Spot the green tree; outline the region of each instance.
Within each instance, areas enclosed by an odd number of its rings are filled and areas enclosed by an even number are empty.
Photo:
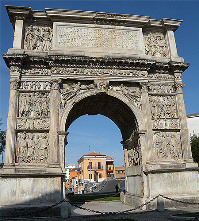
[[[2,131],[0,127],[0,154],[4,151],[5,147],[6,139],[6,131]],[[0,117],[0,126],[3,124],[1,123],[2,119]]]
[[[199,163],[199,137],[195,135],[194,134],[191,138],[191,146],[192,154],[194,161],[195,162]]]

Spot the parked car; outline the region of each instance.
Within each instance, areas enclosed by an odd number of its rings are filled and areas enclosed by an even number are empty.
[[[74,192],[68,189],[67,188],[65,192],[66,196],[73,196],[74,194]]]

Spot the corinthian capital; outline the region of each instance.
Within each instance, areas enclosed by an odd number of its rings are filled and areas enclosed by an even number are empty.
[[[60,85],[62,81],[61,79],[51,79],[50,82],[51,86],[51,90],[59,90],[60,86]]]
[[[19,81],[20,83],[19,79],[11,79],[10,82],[10,89],[15,90],[17,90],[19,86]]]

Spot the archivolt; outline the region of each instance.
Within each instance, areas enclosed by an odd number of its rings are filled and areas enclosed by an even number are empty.
[[[95,115],[100,114],[105,116],[112,120],[116,124],[120,130],[122,134],[123,140],[127,140],[133,132],[138,130],[140,124],[141,118],[140,111],[126,98],[120,95],[119,96],[114,92],[108,94],[106,93],[99,93],[95,94],[90,92],[83,93],[85,94],[78,95],[68,102],[67,106],[62,117],[60,124],[60,130],[62,131],[67,130],[71,123],[79,117],[86,114],[91,115]]]

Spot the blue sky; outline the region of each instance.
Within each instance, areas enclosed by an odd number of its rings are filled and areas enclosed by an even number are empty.
[[[186,110],[187,114],[198,113],[199,109],[199,43],[198,39],[199,33],[199,1],[135,1],[131,0],[125,1],[120,0],[113,1],[105,0],[97,1],[93,0],[87,1],[69,1],[65,0],[61,1],[44,0],[38,1],[17,1],[6,1],[1,1],[0,20],[0,50],[1,54],[6,53],[9,48],[12,48],[13,38],[14,33],[5,8],[5,5],[27,6],[32,8],[32,10],[43,10],[47,8],[67,9],[74,10],[97,11],[115,13],[140,15],[149,16],[153,19],[171,18],[184,20],[180,27],[175,33],[176,42],[179,56],[183,57],[186,62],[190,63],[190,67],[183,73],[182,78],[185,85],[183,90]],[[114,123],[109,119],[98,115],[99,116],[83,116],[78,119],[70,126],[69,130],[68,141],[69,143],[66,148],[66,163],[76,163],[77,159],[90,151],[94,151],[106,154],[115,157],[115,166],[119,166],[123,165],[123,154],[120,142],[122,140],[120,131]],[[9,70],[6,66],[1,56],[0,57],[0,117],[2,120],[3,124],[1,128],[5,130],[7,118],[9,101]]]

